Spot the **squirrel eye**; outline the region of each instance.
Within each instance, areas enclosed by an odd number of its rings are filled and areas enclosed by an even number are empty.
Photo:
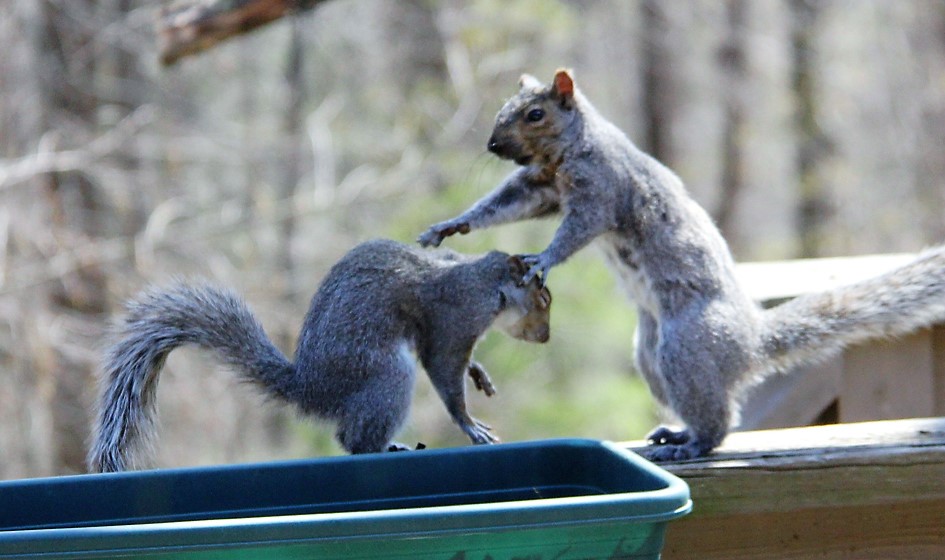
[[[539,108],[534,108],[529,111],[526,115],[526,120],[530,122],[537,122],[543,119],[545,113],[543,109]]]

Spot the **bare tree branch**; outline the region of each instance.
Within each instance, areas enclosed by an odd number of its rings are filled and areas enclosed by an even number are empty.
[[[162,65],[171,65],[184,57],[202,52],[231,37],[249,32],[292,13],[308,10],[327,0],[182,0],[162,10],[157,25],[160,42],[159,48]]]
[[[87,168],[99,159],[116,151],[143,126],[153,121],[155,112],[154,107],[150,105],[142,105],[102,135],[92,141],[82,148],[58,151],[51,149],[50,144],[56,142],[48,135],[41,138],[36,153],[13,160],[0,160],[0,189],[6,188],[44,173],[75,171]]]

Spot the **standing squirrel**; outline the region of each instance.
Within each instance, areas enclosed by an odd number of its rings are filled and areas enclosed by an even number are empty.
[[[487,148],[498,156],[522,165],[495,189],[459,216],[432,226],[417,239],[422,246],[438,246],[446,236],[504,223],[561,213],[564,217],[549,246],[541,253],[523,257],[530,268],[525,278],[546,277],[549,270],[595,239],[639,312],[635,361],[655,397],[685,423],[686,429],[657,428],[648,437],[647,455],[654,460],[681,460],[705,455],[721,443],[737,415],[737,408],[746,388],[773,373],[800,363],[823,359],[844,346],[872,338],[901,335],[945,319],[945,246],[927,251],[910,264],[880,277],[827,292],[803,296],[767,311],[760,308],[735,280],[732,254],[710,217],[687,193],[680,179],[660,162],[639,150],[616,126],[604,119],[578,90],[569,71],[559,70],[549,86],[526,74],[520,81],[520,91],[500,109]]]
[[[106,355],[94,439],[88,459],[92,472],[119,471],[140,465],[139,450],[147,443],[152,430],[158,377],[168,354],[180,345],[193,344],[215,351],[218,358],[271,395],[297,406],[302,413],[336,422],[338,442],[351,454],[401,449],[391,441],[408,414],[415,377],[415,353],[419,358],[452,418],[475,444],[498,442],[488,426],[470,416],[466,411],[464,376],[468,374],[488,397],[496,392],[486,371],[470,357],[476,343],[493,324],[513,337],[531,342],[545,342],[549,337],[550,292],[536,281],[525,283],[522,279],[527,269],[519,258],[495,251],[476,258],[445,251],[427,252],[391,241],[374,240],[356,246],[332,267],[313,297],[301,329],[294,360],[290,362],[271,342],[256,318],[239,296],[214,286],[179,283],[166,289],[150,289],[128,304],[126,318],[117,326],[116,340]]]

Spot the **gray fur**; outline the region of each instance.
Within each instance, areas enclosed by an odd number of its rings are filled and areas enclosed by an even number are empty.
[[[416,353],[453,418],[475,444],[498,441],[489,428],[466,413],[464,376],[468,373],[481,390],[494,394],[493,384],[480,364],[470,361],[474,345],[493,323],[499,323],[510,336],[541,343],[548,339],[550,294],[536,282],[524,284],[521,279],[526,269],[519,259],[496,251],[475,259],[450,252],[426,252],[391,241],[377,240],[357,245],[332,268],[313,297],[301,331],[295,357],[291,362],[274,346],[251,311],[239,297],[228,290],[206,284],[177,283],[165,288],[150,288],[127,304],[127,313],[114,332],[115,341],[105,356],[97,420],[88,460],[92,471],[118,471],[142,466],[153,430],[155,396],[159,374],[170,351],[188,343],[214,351],[221,361],[271,395],[297,406],[302,413],[336,422],[339,442],[351,454],[386,450],[408,414],[413,387]]]
[[[927,251],[914,263],[873,280],[821,294],[805,296],[771,310],[761,310],[735,280],[731,252],[707,213],[689,197],[680,179],[658,161],[639,150],[620,130],[601,116],[575,86],[569,72],[561,70],[551,85],[541,85],[532,77],[523,77],[521,90],[500,109],[487,148],[499,156],[522,165],[490,193],[458,217],[432,226],[418,240],[423,245],[438,245],[446,236],[513,221],[559,213],[564,217],[549,246],[539,254],[523,257],[532,267],[526,277],[542,276],[592,241],[598,243],[625,290],[638,306],[640,322],[636,340],[636,363],[656,398],[675,412],[688,428],[678,431],[660,427],[651,434],[649,456],[657,460],[684,459],[704,455],[721,443],[737,415],[738,402],[746,386],[789,366],[820,359],[846,345],[876,337],[900,335],[945,319],[945,248]]]

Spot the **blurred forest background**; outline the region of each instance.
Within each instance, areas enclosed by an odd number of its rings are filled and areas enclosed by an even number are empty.
[[[666,1],[334,0],[164,68],[158,61],[155,32],[159,0],[0,0],[0,478],[82,472],[98,363],[106,329],[125,299],[147,284],[181,276],[206,276],[243,292],[278,345],[290,353],[309,298],[330,264],[358,241],[381,236],[410,242],[431,223],[456,214],[494,186],[513,166],[485,153],[492,117],[526,71],[547,81],[558,66],[573,67],[579,86],[603,113],[680,174],[697,200],[711,211],[740,261],[916,250],[945,239],[945,2],[938,0],[734,0]],[[477,352],[500,388],[496,397],[470,396],[470,409],[507,441],[542,437],[583,436],[623,440],[639,437],[655,423],[656,411],[632,368],[633,311],[592,248],[581,253],[554,273],[552,341],[532,346],[491,333]],[[240,385],[203,353],[184,350],[171,355],[159,389],[160,431],[155,466],[177,466],[340,453],[329,425],[309,422]],[[399,441],[443,447],[468,443],[420,375],[413,414]],[[446,242],[461,251],[535,252],[547,245],[556,223],[509,225]]]

